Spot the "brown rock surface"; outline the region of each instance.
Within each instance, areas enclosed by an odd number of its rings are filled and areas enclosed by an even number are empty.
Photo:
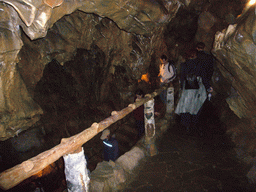
[[[0,130],[1,140],[4,140],[31,126],[40,118],[37,116],[43,113],[39,106],[32,99],[34,92],[35,86],[42,76],[44,67],[49,62],[54,58],[58,60],[61,64],[72,59],[77,48],[91,49],[92,44],[96,45],[103,51],[106,56],[106,63],[111,63],[103,77],[109,77],[108,72],[115,73],[116,66],[124,65],[125,71],[129,71],[128,75],[139,78],[142,72],[149,64],[151,53],[161,37],[161,31],[162,24],[168,22],[180,6],[179,2],[164,5],[156,2],[144,1],[125,1],[121,2],[111,1],[96,1],[92,2],[84,1],[43,1],[45,2],[32,1],[29,3],[21,1],[6,1],[0,3],[2,9],[1,40],[1,48],[0,46],[2,68],[1,79],[2,83],[1,88],[1,125]],[[150,39],[155,30],[160,30],[158,35]],[[18,72],[15,65],[18,64]],[[107,66],[101,66],[102,70]],[[72,14],[75,10],[80,10]],[[106,85],[99,85],[103,87]],[[72,15],[64,16],[68,14]]]
[[[237,24],[231,25],[226,29],[216,34],[215,42],[213,51],[217,58],[220,62],[218,67],[227,81],[229,82],[231,86],[229,92],[229,96],[227,99],[228,104],[238,117],[243,118],[255,119],[256,112],[255,108],[256,100],[255,92],[256,88],[256,81],[255,77],[256,73],[255,60],[255,53],[256,49],[254,37],[254,27],[252,24],[255,20],[255,14],[253,10],[256,8],[253,6],[247,11],[238,19]]]

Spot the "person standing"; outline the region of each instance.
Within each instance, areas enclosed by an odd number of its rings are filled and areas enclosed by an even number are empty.
[[[213,89],[211,85],[210,84],[211,78],[213,74],[214,70],[214,58],[213,56],[209,54],[204,51],[205,47],[205,44],[203,42],[199,42],[196,44],[197,54],[198,57],[201,61],[201,66],[205,72],[205,74],[204,72],[205,78],[203,78],[205,86],[206,89],[208,93],[214,92],[213,91]]]
[[[162,55],[160,58],[160,62],[161,62],[159,71],[159,75],[158,75],[160,79],[160,87],[165,86],[163,85],[168,84],[170,83],[175,79],[176,75],[176,69],[173,61],[169,61],[166,55]],[[166,98],[166,90],[164,90],[160,95],[161,99],[165,105],[167,103]]]
[[[202,66],[202,59],[198,57],[196,49],[190,49],[187,54],[187,60],[183,63],[181,65],[180,81],[181,85],[181,96],[175,110],[176,114],[180,115],[181,119],[181,124],[185,126],[188,133],[191,133],[191,129],[198,123],[198,119],[200,114],[200,110],[207,98],[206,88],[210,88],[209,80],[210,78],[208,72]]]
[[[135,120],[137,131],[138,129],[138,138],[141,138],[144,133],[145,133],[144,120],[144,105],[142,105],[140,106],[133,111],[133,115]],[[144,97],[144,93],[141,89],[137,89],[135,92],[135,96],[134,100],[135,102],[140,100]]]
[[[208,113],[209,115],[209,110],[212,109],[212,105],[211,102],[209,102],[211,99],[212,93],[214,90],[210,83],[214,70],[215,59],[214,56],[209,53],[208,54],[205,50],[205,44],[202,42],[198,42],[196,45],[196,46],[198,57],[201,61],[201,66],[203,71],[204,69],[205,73],[205,78],[203,78],[206,90],[207,90],[208,100],[205,101],[201,109],[200,110],[201,117],[199,119],[198,117],[200,123],[198,123],[197,127],[199,131],[201,136],[205,135],[206,137],[207,135],[209,136],[210,131],[209,129],[205,129],[206,123],[207,125],[207,118],[208,120],[209,116],[204,116]]]
[[[109,129],[105,129],[102,133],[100,139],[103,140],[104,149],[103,152],[103,156],[105,161],[111,161],[109,160],[115,161],[118,157],[119,153],[118,142],[114,137],[110,135],[110,131]]]

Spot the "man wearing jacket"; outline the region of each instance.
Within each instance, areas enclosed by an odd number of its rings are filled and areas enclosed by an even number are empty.
[[[110,160],[114,161],[118,158],[119,152],[118,146],[118,142],[115,138],[110,135],[110,131],[111,130],[107,129],[102,132],[102,137],[101,135],[100,139],[103,140],[103,144],[104,148],[103,155],[105,161],[109,161]]]

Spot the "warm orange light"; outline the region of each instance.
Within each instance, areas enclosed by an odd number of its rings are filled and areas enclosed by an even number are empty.
[[[144,81],[148,83],[149,81],[149,76],[147,72],[146,74],[144,74],[141,76],[141,80]],[[139,80],[139,82],[140,82],[140,81]]]
[[[254,5],[256,2],[256,0],[250,0],[247,5],[250,6]]]
[[[49,175],[51,172],[55,172],[57,170],[57,166],[56,163],[53,163],[51,164],[45,168],[34,175],[33,176],[34,180],[36,178],[38,178]]]
[[[34,177],[39,178],[43,176],[47,175],[53,171],[55,166],[56,165],[50,165],[46,167],[46,168],[34,175]]]

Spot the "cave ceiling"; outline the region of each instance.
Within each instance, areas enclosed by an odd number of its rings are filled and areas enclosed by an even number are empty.
[[[85,99],[90,97],[89,92],[93,89],[95,100],[102,102],[113,94],[111,81],[116,81],[117,94],[121,101],[128,99],[138,80],[145,73],[152,64],[152,58],[157,58],[163,53],[174,55],[178,45],[182,51],[185,43],[189,44],[194,38],[204,40],[209,49],[214,42],[213,52],[219,61],[218,66],[222,75],[230,85],[224,89],[231,96],[226,99],[232,110],[240,117],[247,117],[254,118],[256,113],[251,104],[255,104],[255,41],[254,26],[255,12],[250,9],[236,21],[236,17],[240,14],[245,3],[240,1],[219,1],[209,2],[205,0],[192,1],[182,0],[157,1],[153,0],[134,1],[98,0],[91,1],[77,0],[48,0],[38,1],[32,0],[28,1],[22,0],[5,0],[0,2],[0,42],[0,107],[1,113],[0,140],[5,140],[36,124],[44,112],[38,101],[35,101],[35,92],[36,86],[43,76],[45,66],[54,59],[68,70],[68,62],[73,59],[78,49],[87,49],[85,61],[89,64],[83,70],[87,71],[87,82],[96,86],[83,86]],[[195,28],[197,17],[201,22],[201,27]],[[211,10],[201,17],[205,7]],[[202,38],[205,33],[210,34],[211,38]],[[76,81],[82,82],[81,78],[75,75]],[[99,80],[97,73],[105,80]],[[166,38],[168,28],[170,38]],[[78,72],[74,70],[70,72],[75,74]],[[220,82],[215,81],[217,87]],[[203,18],[208,18],[207,22]]]

